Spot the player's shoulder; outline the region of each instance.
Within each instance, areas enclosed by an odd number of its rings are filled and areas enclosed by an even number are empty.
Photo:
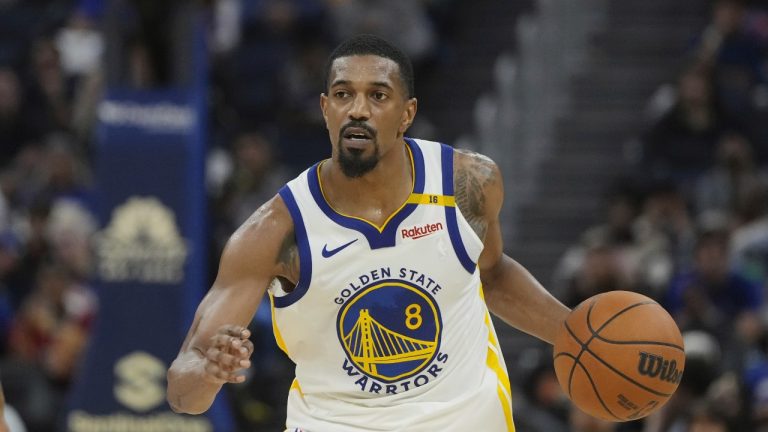
[[[498,181],[500,177],[500,171],[498,165],[489,157],[485,155],[471,150],[456,148],[454,151],[454,174],[456,179],[468,178],[479,182],[483,185]]]
[[[219,278],[227,280],[252,277],[257,274],[266,277],[273,277],[279,270],[279,258],[286,244],[286,239],[293,239],[293,224],[286,206],[278,194],[257,209],[247,220],[240,225],[230,237],[222,252],[219,268]]]
[[[423,148],[428,148],[440,150],[453,148],[453,159],[454,173],[477,170],[473,173],[477,176],[485,178],[494,178],[498,177],[499,169],[496,163],[489,157],[485,155],[471,150],[452,147],[442,143],[421,138],[409,138]]]
[[[279,247],[287,234],[292,233],[293,229],[293,221],[287,206],[280,195],[276,194],[252,213],[246,221],[242,223],[238,229],[233,233],[229,241],[229,247],[245,247],[258,246],[262,249],[272,246]]]

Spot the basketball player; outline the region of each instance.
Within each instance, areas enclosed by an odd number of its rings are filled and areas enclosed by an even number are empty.
[[[329,57],[326,91],[319,98],[332,146],[331,158],[315,165],[285,186],[234,233],[223,253],[216,281],[200,305],[190,331],[168,374],[168,401],[178,412],[201,413],[208,409],[223,384],[243,382],[242,370],[249,367],[252,348],[245,328],[267,290],[273,305],[273,327],[277,343],[296,364],[296,377],[289,392],[286,430],[320,432],[385,431],[513,431],[510,384],[488,309],[509,324],[550,343],[569,311],[516,262],[503,254],[498,216],[503,201],[502,179],[496,165],[486,157],[433,142],[408,138],[404,135],[416,116],[412,68],[404,54],[378,37],[362,35],[342,43]]]

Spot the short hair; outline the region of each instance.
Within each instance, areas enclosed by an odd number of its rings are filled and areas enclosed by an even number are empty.
[[[390,59],[398,65],[400,77],[404,88],[407,90],[408,98],[413,98],[415,94],[414,87],[414,76],[412,63],[405,53],[389,42],[382,38],[374,35],[366,34],[360,34],[352,37],[346,40],[336,47],[330,55],[327,61],[325,71],[325,77],[326,89],[330,88],[330,75],[333,62],[337,59],[342,57],[372,55],[384,58]]]

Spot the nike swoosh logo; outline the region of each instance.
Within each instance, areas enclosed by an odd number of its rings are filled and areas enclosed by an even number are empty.
[[[358,240],[359,239],[355,239],[351,241],[336,248],[329,250],[327,248],[327,244],[323,246],[322,255],[325,258],[329,258],[341,251],[352,244]]]

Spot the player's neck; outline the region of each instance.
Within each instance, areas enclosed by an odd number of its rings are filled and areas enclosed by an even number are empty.
[[[336,160],[331,160],[323,164],[320,171],[324,195],[334,209],[342,213],[363,218],[379,224],[385,220],[405,202],[412,190],[413,174],[411,161],[403,141],[402,146],[397,146],[381,158],[375,168],[361,177],[351,178],[346,176]]]

